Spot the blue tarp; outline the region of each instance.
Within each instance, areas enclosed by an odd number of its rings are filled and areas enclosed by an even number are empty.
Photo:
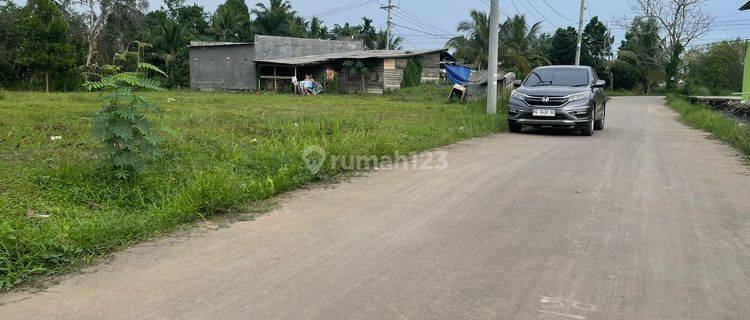
[[[459,66],[445,65],[446,75],[449,80],[454,84],[466,85],[468,82],[472,71],[470,68],[463,66]]]

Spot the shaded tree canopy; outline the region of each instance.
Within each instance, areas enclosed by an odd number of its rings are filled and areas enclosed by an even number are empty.
[[[689,91],[699,94],[721,95],[730,94],[742,91],[743,72],[744,62],[747,46],[746,41],[725,41],[713,44],[707,47],[700,47],[694,48],[684,55],[685,68],[685,78]]]
[[[551,42],[551,46],[549,54],[549,59],[553,65],[571,65],[575,64],[575,55],[577,44],[577,39],[578,37],[576,29],[572,27],[567,27],[566,29],[558,28],[552,37]]]
[[[74,54],[74,48],[70,41],[70,36],[68,32],[68,26],[58,5],[51,0],[30,0],[21,12],[18,21],[18,29],[24,36],[20,41],[19,52],[16,62],[29,68],[33,73],[43,75],[46,91],[50,92],[50,77],[52,73],[63,72],[73,67],[76,61]]]
[[[610,33],[606,26],[595,15],[588,23],[585,27],[582,36],[582,51],[581,64],[593,67],[600,77],[604,79],[608,78],[606,67],[607,61],[612,55],[612,45],[614,38]]]
[[[664,70],[662,67],[665,60],[665,54],[661,46],[661,39],[659,36],[659,27],[657,22],[653,18],[641,17],[637,17],[633,21],[622,42],[618,56],[618,60],[632,67],[639,75],[644,93],[650,93],[652,87],[664,78]]]

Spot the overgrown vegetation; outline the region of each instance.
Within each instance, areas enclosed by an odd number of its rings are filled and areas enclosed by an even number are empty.
[[[173,230],[182,224],[216,215],[241,213],[246,205],[310,183],[335,176],[346,169],[325,165],[315,176],[306,169],[302,156],[305,146],[318,145],[331,155],[383,155],[407,154],[502,130],[505,122],[502,114],[485,116],[483,103],[467,104],[445,104],[446,89],[436,88],[412,88],[413,92],[427,92],[416,99],[407,98],[406,92],[395,96],[360,96],[322,95],[314,98],[285,95],[255,95],[222,93],[166,92],[144,94],[149,101],[160,104],[163,116],[151,118],[155,126],[172,128],[177,137],[165,141],[163,157],[150,161],[144,173],[127,180],[117,179],[89,159],[99,144],[89,135],[89,124],[100,104],[95,93],[53,93],[49,94],[6,92],[6,99],[0,100],[0,187],[0,287],[8,288],[39,277],[55,274],[136,242]]]
[[[730,118],[723,114],[704,105],[695,105],[675,95],[669,95],[667,98],[669,106],[680,113],[682,121],[691,126],[701,129],[710,133],[718,139],[725,142],[741,151],[745,157],[750,156],[750,125]]]
[[[342,70],[346,72],[351,75],[357,75],[360,79],[360,85],[359,92],[367,92],[367,87],[366,85],[367,77],[370,72],[370,66],[365,62],[361,60],[347,60],[342,63]]]
[[[742,92],[743,71],[747,45],[746,41],[726,41],[712,44],[706,47],[700,47],[691,49],[684,57],[685,65],[685,86],[682,88],[684,93],[690,95],[730,95],[736,92]]]
[[[422,74],[422,67],[421,60],[415,58],[409,60],[404,68],[403,73],[401,87],[404,88],[419,86],[421,82]]]

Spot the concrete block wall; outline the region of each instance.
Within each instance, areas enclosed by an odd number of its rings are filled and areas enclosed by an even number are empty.
[[[216,46],[191,47],[189,50],[191,88],[199,90],[215,90],[248,91],[256,89],[256,73],[254,59],[254,50],[252,44],[240,45]]]
[[[281,59],[285,58],[345,52],[364,50],[364,46],[362,41],[346,41],[297,38],[255,35],[255,56],[257,60]]]

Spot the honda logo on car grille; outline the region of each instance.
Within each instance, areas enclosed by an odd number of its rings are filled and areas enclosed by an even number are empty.
[[[548,97],[542,97],[541,101],[545,103],[548,103],[550,100],[550,98]]]

